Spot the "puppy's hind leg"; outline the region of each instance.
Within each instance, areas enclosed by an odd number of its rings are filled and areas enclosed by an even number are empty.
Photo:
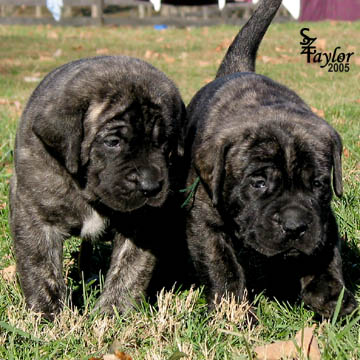
[[[66,293],[66,288],[62,273],[63,243],[64,235],[53,226],[45,224],[22,212],[21,217],[18,213],[12,217],[12,230],[14,240],[17,270],[22,288],[28,307],[35,311],[43,313],[44,317],[51,320],[56,313],[61,309]]]
[[[156,263],[156,257],[150,251],[140,248],[132,241],[117,234],[115,237],[110,267],[107,273],[103,291],[96,305],[95,310],[112,314],[115,306],[118,312],[123,313],[133,307],[136,303],[140,302],[147,289],[153,273]]]

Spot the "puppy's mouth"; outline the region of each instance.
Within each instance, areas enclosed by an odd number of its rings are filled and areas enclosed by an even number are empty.
[[[159,207],[163,205],[165,201],[166,197],[165,194],[164,196],[156,197],[151,198],[147,199],[146,204],[147,205],[151,207]]]
[[[272,256],[279,255],[287,259],[302,256],[309,256],[315,252],[318,248],[322,242],[322,234],[314,234],[313,238],[310,234],[300,238],[290,238],[284,237],[279,239],[279,241],[273,244],[260,245],[261,249],[261,252],[268,256]],[[316,240],[313,239],[316,238]]]
[[[283,258],[286,259],[296,258],[302,255],[307,255],[300,251],[301,250],[294,248],[292,248],[282,253]]]
[[[244,239],[244,244],[248,247],[252,248],[258,252],[268,257],[279,256],[286,258],[292,258],[302,256],[308,256],[314,253],[324,241],[323,237],[324,235],[323,231],[313,229],[309,229],[309,231],[301,236],[297,237],[284,235],[285,234],[274,229],[273,230],[261,228],[259,228],[249,231],[247,236]],[[241,234],[237,234],[241,237]]]
[[[107,191],[103,189],[95,191],[96,198],[98,203],[103,205],[111,210],[121,212],[131,212],[139,209],[145,206],[155,207],[159,207],[163,205],[167,197],[167,193],[166,189],[162,189],[160,192],[153,196],[148,196],[150,195],[137,190],[126,190],[122,188],[118,189],[114,188],[113,191]]]
[[[306,256],[310,255],[314,252],[315,248],[307,249],[297,248],[299,247],[293,246],[287,246],[285,245],[280,247],[276,246],[273,247],[269,246],[265,246],[263,244],[259,245],[252,246],[254,249],[266,256],[271,257],[276,256],[280,256],[286,259],[299,257],[300,256]]]

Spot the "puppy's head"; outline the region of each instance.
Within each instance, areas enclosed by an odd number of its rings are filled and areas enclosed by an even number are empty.
[[[161,206],[166,199],[169,189],[169,168],[172,157],[176,157],[178,150],[178,135],[184,113],[184,106],[175,85],[161,72],[141,60],[125,57],[102,57],[83,60],[66,65],[52,75],[53,79],[49,82],[57,85],[52,98],[43,106],[41,118],[34,121],[32,128],[53,154],[84,189],[84,193],[90,201],[98,202],[116,211],[132,211],[146,204],[153,206]]]
[[[193,148],[194,165],[203,182],[214,205],[226,223],[231,226],[238,240],[267,256],[272,256],[281,254],[285,256],[310,255],[324,243],[330,235],[336,238],[336,229],[330,205],[332,195],[331,186],[331,176],[333,170],[333,188],[338,197],[342,195],[341,164],[342,145],[338,134],[326,122],[307,110],[287,107],[280,104],[273,107],[250,106],[244,111],[235,111],[230,103],[223,107],[213,107],[202,124],[203,128],[195,137]]]

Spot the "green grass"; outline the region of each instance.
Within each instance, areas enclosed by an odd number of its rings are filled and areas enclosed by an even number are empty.
[[[124,54],[144,59],[156,66],[176,82],[186,104],[200,87],[212,79],[229,43],[238,30],[233,26],[220,26],[208,28],[170,29],[160,32],[148,27],[134,29],[125,27],[81,28],[2,26],[0,32],[0,271],[0,359],[87,359],[107,353],[111,344],[116,340],[118,347],[136,359],[174,359],[184,353],[188,359],[254,359],[254,348],[259,345],[292,338],[297,331],[318,322],[317,335],[323,359],[360,359],[360,319],[355,315],[342,321],[324,321],[314,318],[314,314],[301,304],[277,303],[260,294],[253,307],[259,322],[251,327],[246,318],[247,304],[236,305],[232,300],[224,301],[214,313],[207,313],[201,289],[161,293],[156,306],[151,306],[145,301],[135,310],[123,316],[108,317],[95,315],[91,312],[100,288],[82,284],[76,273],[74,254],[78,251],[79,241],[68,242],[65,251],[65,269],[67,282],[79,295],[80,308],[66,308],[54,323],[46,323],[35,314],[26,310],[20,288],[13,277],[7,278],[4,274],[14,262],[8,223],[8,185],[12,170],[12,151],[17,122],[28,98],[38,82],[26,82],[28,78],[41,78],[57,66],[75,59],[102,54]],[[360,23],[325,22],[316,24],[275,24],[271,26],[260,49],[257,70],[295,90],[309,105],[324,112],[324,116],[342,135],[344,146],[344,195],[342,199],[334,199],[333,205],[344,241],[344,269],[348,285],[360,301],[360,257],[359,253],[360,233],[360,69],[359,61],[360,39]],[[326,51],[331,51],[338,45],[346,52],[354,51],[349,73],[330,73],[316,65],[306,63],[304,56],[300,55],[300,28],[310,27],[312,35],[326,40]]]

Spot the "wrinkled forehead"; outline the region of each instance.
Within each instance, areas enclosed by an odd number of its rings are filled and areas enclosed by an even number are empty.
[[[164,108],[157,104],[155,104],[148,99],[132,97],[123,98],[119,97],[117,102],[114,98],[109,101],[104,101],[99,103],[95,102],[90,105],[84,120],[84,134],[86,139],[91,133],[97,133],[102,129],[115,127],[118,126],[128,126],[139,130],[143,129],[145,131],[152,129],[155,124],[168,125],[164,127],[170,129],[172,128],[171,124],[165,124],[169,121],[169,117]]]
[[[121,134],[126,134],[128,138],[138,139],[140,138],[147,139],[152,137],[170,139],[174,136],[175,130],[175,124],[172,124],[171,119],[160,106],[151,102],[147,102],[143,99],[127,98],[122,101],[112,101],[93,102],[89,107],[83,122],[83,140],[81,146],[81,158],[83,163],[85,163],[92,144],[98,135],[103,136],[107,134],[121,131]]]
[[[231,154],[241,160],[238,163],[242,171],[252,171],[253,169],[270,166],[276,167],[290,175],[298,173],[299,169],[306,169],[326,173],[330,172],[332,163],[331,152],[331,148],[326,139],[322,139],[318,134],[312,134],[302,128],[291,127],[291,129],[284,127],[277,127],[273,128],[261,128],[256,131],[253,130],[243,133],[243,139],[239,142],[239,146],[234,146]]]

